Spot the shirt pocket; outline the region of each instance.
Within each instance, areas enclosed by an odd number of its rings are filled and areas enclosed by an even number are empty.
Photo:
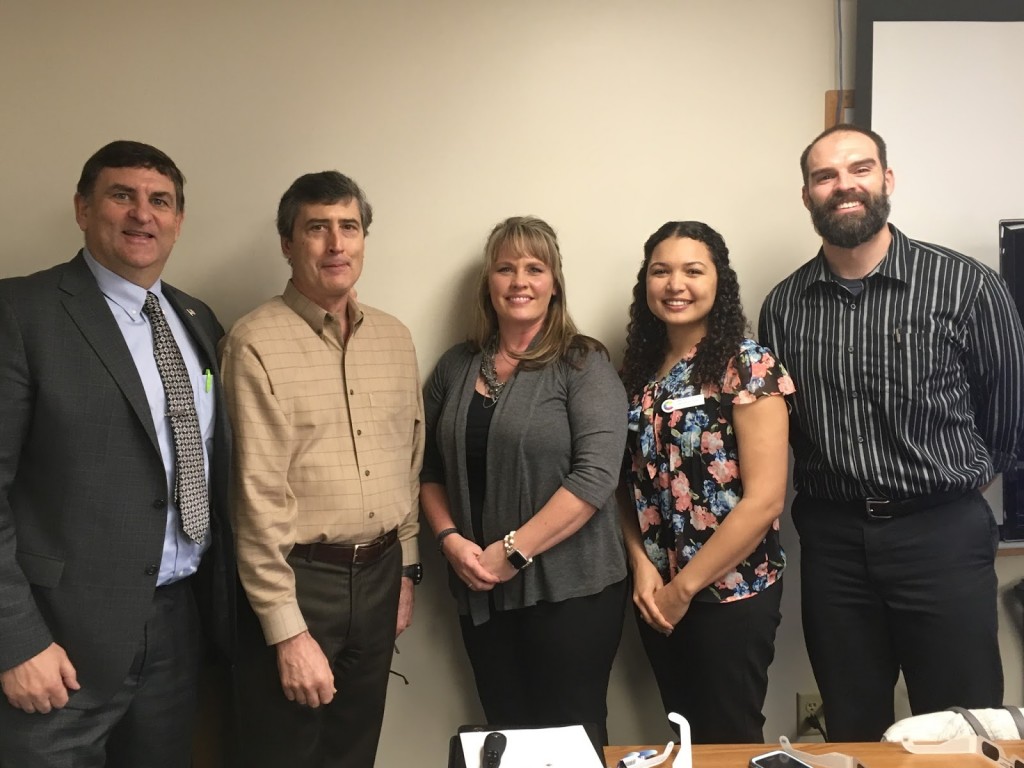
[[[375,431],[382,441],[386,441],[389,446],[404,446],[411,445],[416,429],[417,404],[415,394],[411,392],[394,391],[371,392],[369,399]]]
[[[952,329],[936,323],[906,324],[894,332],[894,338],[898,343],[894,344],[895,365],[889,368],[888,383],[902,403],[920,403],[923,392],[932,397],[940,396],[949,397],[966,385],[966,379],[959,361],[963,348]]]
[[[197,417],[206,452],[207,460],[212,456],[215,412],[215,390],[212,372],[208,369],[200,374],[194,385]]]

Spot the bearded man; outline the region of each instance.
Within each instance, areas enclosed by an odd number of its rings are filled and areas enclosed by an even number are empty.
[[[887,222],[895,181],[882,138],[872,131],[844,123],[822,132],[802,153],[803,200],[823,244],[817,255],[773,289],[762,306],[759,340],[777,352],[798,385],[792,403],[790,436],[795,460],[792,516],[801,540],[802,618],[808,654],[822,697],[831,741],[876,741],[894,720],[894,686],[902,670],[914,714],[955,707],[996,707],[1002,705],[1003,679],[997,639],[996,521],[981,493],[998,474],[1014,467],[1024,425],[1024,332],[1006,285],[996,272],[968,257],[942,247],[912,240]]]

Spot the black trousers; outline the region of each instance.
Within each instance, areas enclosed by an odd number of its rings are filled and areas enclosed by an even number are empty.
[[[240,767],[263,768],[373,768],[381,728],[395,638],[401,577],[401,547],[396,544],[379,560],[371,564],[339,566],[306,561],[292,556],[288,561],[295,573],[297,599],[311,635],[320,645],[332,667],[338,692],[330,704],[314,709],[286,700],[281,687],[275,646],[267,646],[258,621],[247,605],[240,607],[240,649],[236,680],[238,694]]]
[[[91,698],[87,689],[72,695],[67,707],[44,714],[27,714],[10,706],[5,699],[0,700],[0,768],[186,768],[190,765],[195,716],[197,709],[201,630],[190,579],[156,589],[152,613],[127,679],[111,699],[100,703]],[[68,655],[74,664],[73,648]]]
[[[596,594],[554,602],[542,602],[529,607],[508,611],[492,611],[489,621],[475,627],[468,616],[460,616],[463,639],[474,673],[477,689],[488,723],[499,726],[550,726],[589,722],[597,725],[607,745],[607,692],[611,668],[621,637],[628,583],[625,578]]]
[[[782,581],[778,581],[767,590],[752,597],[727,603],[692,602],[687,613],[671,634],[666,636],[652,629],[636,614],[640,636],[655,676],[665,711],[683,715],[690,724],[692,743],[763,743],[763,707],[768,685],[768,669],[774,657],[774,640],[781,618]]]
[[[914,714],[938,711],[955,705],[981,708],[1002,706],[1003,681],[997,636],[997,582],[994,565],[999,533],[989,506],[979,492],[973,491],[956,500],[887,520],[867,520],[862,502],[840,503],[797,496],[791,513],[801,541],[802,613],[805,639],[814,674],[822,696],[829,737],[834,741],[876,741],[894,720],[893,688],[902,669]]]

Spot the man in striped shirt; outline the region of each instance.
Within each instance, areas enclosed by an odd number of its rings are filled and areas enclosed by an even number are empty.
[[[760,340],[775,351],[798,383],[791,414],[791,441],[795,457],[793,519],[801,539],[802,616],[808,653],[823,700],[831,741],[875,741],[894,720],[893,688],[902,669],[914,714],[954,707],[994,707],[1002,704],[1003,683],[997,636],[995,555],[999,531],[982,493],[998,473],[1013,469],[1024,423],[1024,332],[1006,285],[992,269],[949,249],[912,240],[887,222],[894,179],[882,138],[872,131],[841,124],[820,134],[801,156],[804,203],[823,242],[820,252],[770,292],[760,314]]]

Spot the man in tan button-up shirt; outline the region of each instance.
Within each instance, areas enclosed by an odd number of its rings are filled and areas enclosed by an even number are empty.
[[[353,288],[362,271],[365,237],[373,212],[353,180],[333,171],[302,176],[285,192],[278,210],[278,231],[292,274],[284,292],[237,321],[222,349],[225,388],[235,432],[234,512],[240,577],[253,612],[243,611],[238,685],[240,705],[242,764],[249,766],[373,766],[379,736],[394,640],[411,623],[414,583],[418,583],[418,478],[423,448],[422,401],[415,352],[408,330],[394,317],[356,302]]]

